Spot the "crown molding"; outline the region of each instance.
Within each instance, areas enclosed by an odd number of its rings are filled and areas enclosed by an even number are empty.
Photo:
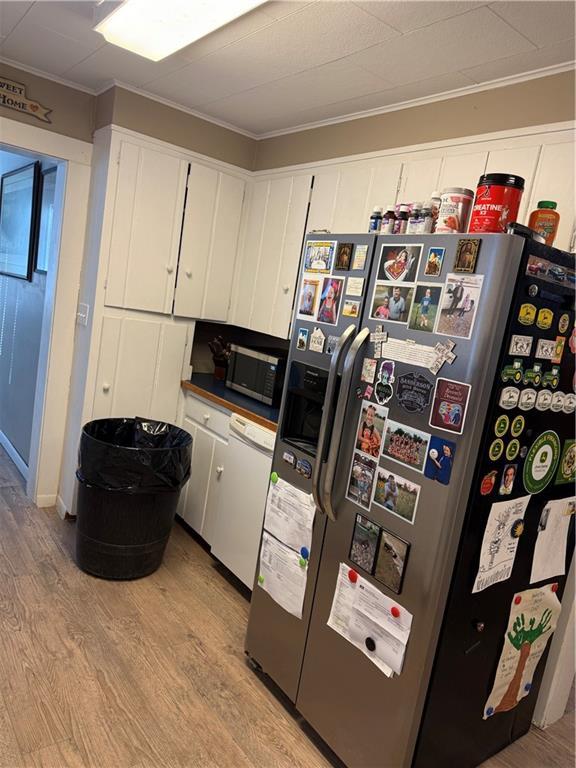
[[[97,96],[107,91],[112,87],[117,87],[156,102],[177,110],[198,118],[202,120],[242,135],[255,140],[259,139],[259,135],[239,127],[227,122],[187,107],[166,98],[153,94],[146,90],[125,83],[119,80],[112,80],[104,87],[98,90],[95,94]]]
[[[440,101],[444,101],[463,96],[516,84],[569,71],[574,70],[576,62],[573,61],[547,67],[516,75],[498,79],[435,94],[407,101],[398,102],[384,107],[361,111],[342,116],[300,124],[290,128],[260,133],[254,136],[259,140],[271,138],[333,125],[383,114],[390,112],[399,111]]]
[[[38,69],[4,57],[0,56],[0,64],[5,64],[12,67],[67,87],[87,94],[96,95],[94,90],[63,78]]]

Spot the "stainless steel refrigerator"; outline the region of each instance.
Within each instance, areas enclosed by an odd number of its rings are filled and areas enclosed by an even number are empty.
[[[544,666],[542,659],[515,705],[503,712],[487,705],[503,653],[511,607],[519,592],[549,584],[560,601],[573,546],[574,526],[572,514],[558,572],[536,582],[532,577],[545,505],[573,494],[574,330],[574,256],[517,235],[379,236],[351,234],[310,234],[305,240],[293,318],[291,343],[273,463],[274,476],[311,495],[316,505],[310,546],[302,563],[306,576],[301,618],[287,611],[273,598],[257,569],[246,641],[247,656],[289,696],[297,709],[349,768],[475,766],[528,731]],[[380,639],[367,636],[362,648],[329,625],[342,570],[377,591],[398,614],[412,618],[398,671],[388,677],[374,661]],[[507,546],[507,563],[494,571],[494,544],[487,539],[499,504],[527,500]]]

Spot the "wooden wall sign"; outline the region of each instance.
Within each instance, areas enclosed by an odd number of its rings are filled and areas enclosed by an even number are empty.
[[[53,111],[28,98],[25,85],[6,78],[0,75],[0,105],[34,117],[46,123],[52,123],[48,115]]]

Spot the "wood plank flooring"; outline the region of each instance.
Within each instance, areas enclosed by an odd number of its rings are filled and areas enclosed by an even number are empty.
[[[54,509],[39,510],[25,498],[19,474],[0,447],[0,768],[328,768],[340,765],[318,739],[312,738],[287,702],[275,695],[247,665],[242,651],[249,601],[223,574],[223,570],[180,526],[175,526],[162,567],[152,576],[135,582],[107,582],[83,574],[73,563],[74,522],[60,520]],[[544,732],[537,729],[485,764],[483,768],[561,768],[574,765],[573,718],[567,717]]]

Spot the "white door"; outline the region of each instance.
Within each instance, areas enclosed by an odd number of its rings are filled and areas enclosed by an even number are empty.
[[[172,422],[176,421],[181,374],[184,359],[188,354],[187,348],[188,324],[150,317],[144,319],[122,316],[106,315],[103,320],[93,405],[93,418],[139,416]]]
[[[193,530],[202,535],[205,515],[208,490],[212,467],[214,450],[216,438],[191,419],[184,417],[182,427],[192,435],[193,441],[192,448],[191,471],[190,479],[182,493],[178,510],[178,514],[190,525]]]
[[[121,141],[110,245],[105,301],[106,305],[171,314],[179,247],[188,163],[173,155],[126,141]]]
[[[368,231],[370,213],[375,206],[385,206],[396,201],[397,192],[400,176],[401,164],[397,161],[359,164],[353,164],[331,171],[319,171],[315,174],[307,226],[307,230],[326,229],[333,233],[360,232]]]
[[[215,438],[211,469],[208,482],[205,512],[200,534],[208,544],[212,545],[214,538],[214,528],[217,514],[222,505],[223,482],[228,472],[229,464],[230,444]],[[245,467],[244,484],[235,486],[235,496],[242,496],[246,489],[246,469]]]
[[[309,174],[255,182],[251,186],[247,206],[247,215],[241,249],[241,256],[237,267],[233,302],[232,323],[278,337],[288,337],[293,301],[296,285],[312,178]]]
[[[177,282],[174,299],[174,311],[176,315],[199,319],[227,321],[237,253],[245,184],[242,179],[210,168],[197,163],[191,163],[189,177]]]
[[[465,152],[446,155],[442,160],[442,164],[438,181],[437,190],[440,191],[448,187],[463,187],[475,192],[480,176],[484,173],[488,156],[488,151],[479,151],[477,152]],[[427,202],[425,198],[422,202]]]
[[[438,190],[439,179],[442,162],[442,157],[438,157],[417,159],[405,162],[402,166],[402,179],[398,196],[398,203],[409,203],[420,202],[424,203],[429,200],[433,192]]]

